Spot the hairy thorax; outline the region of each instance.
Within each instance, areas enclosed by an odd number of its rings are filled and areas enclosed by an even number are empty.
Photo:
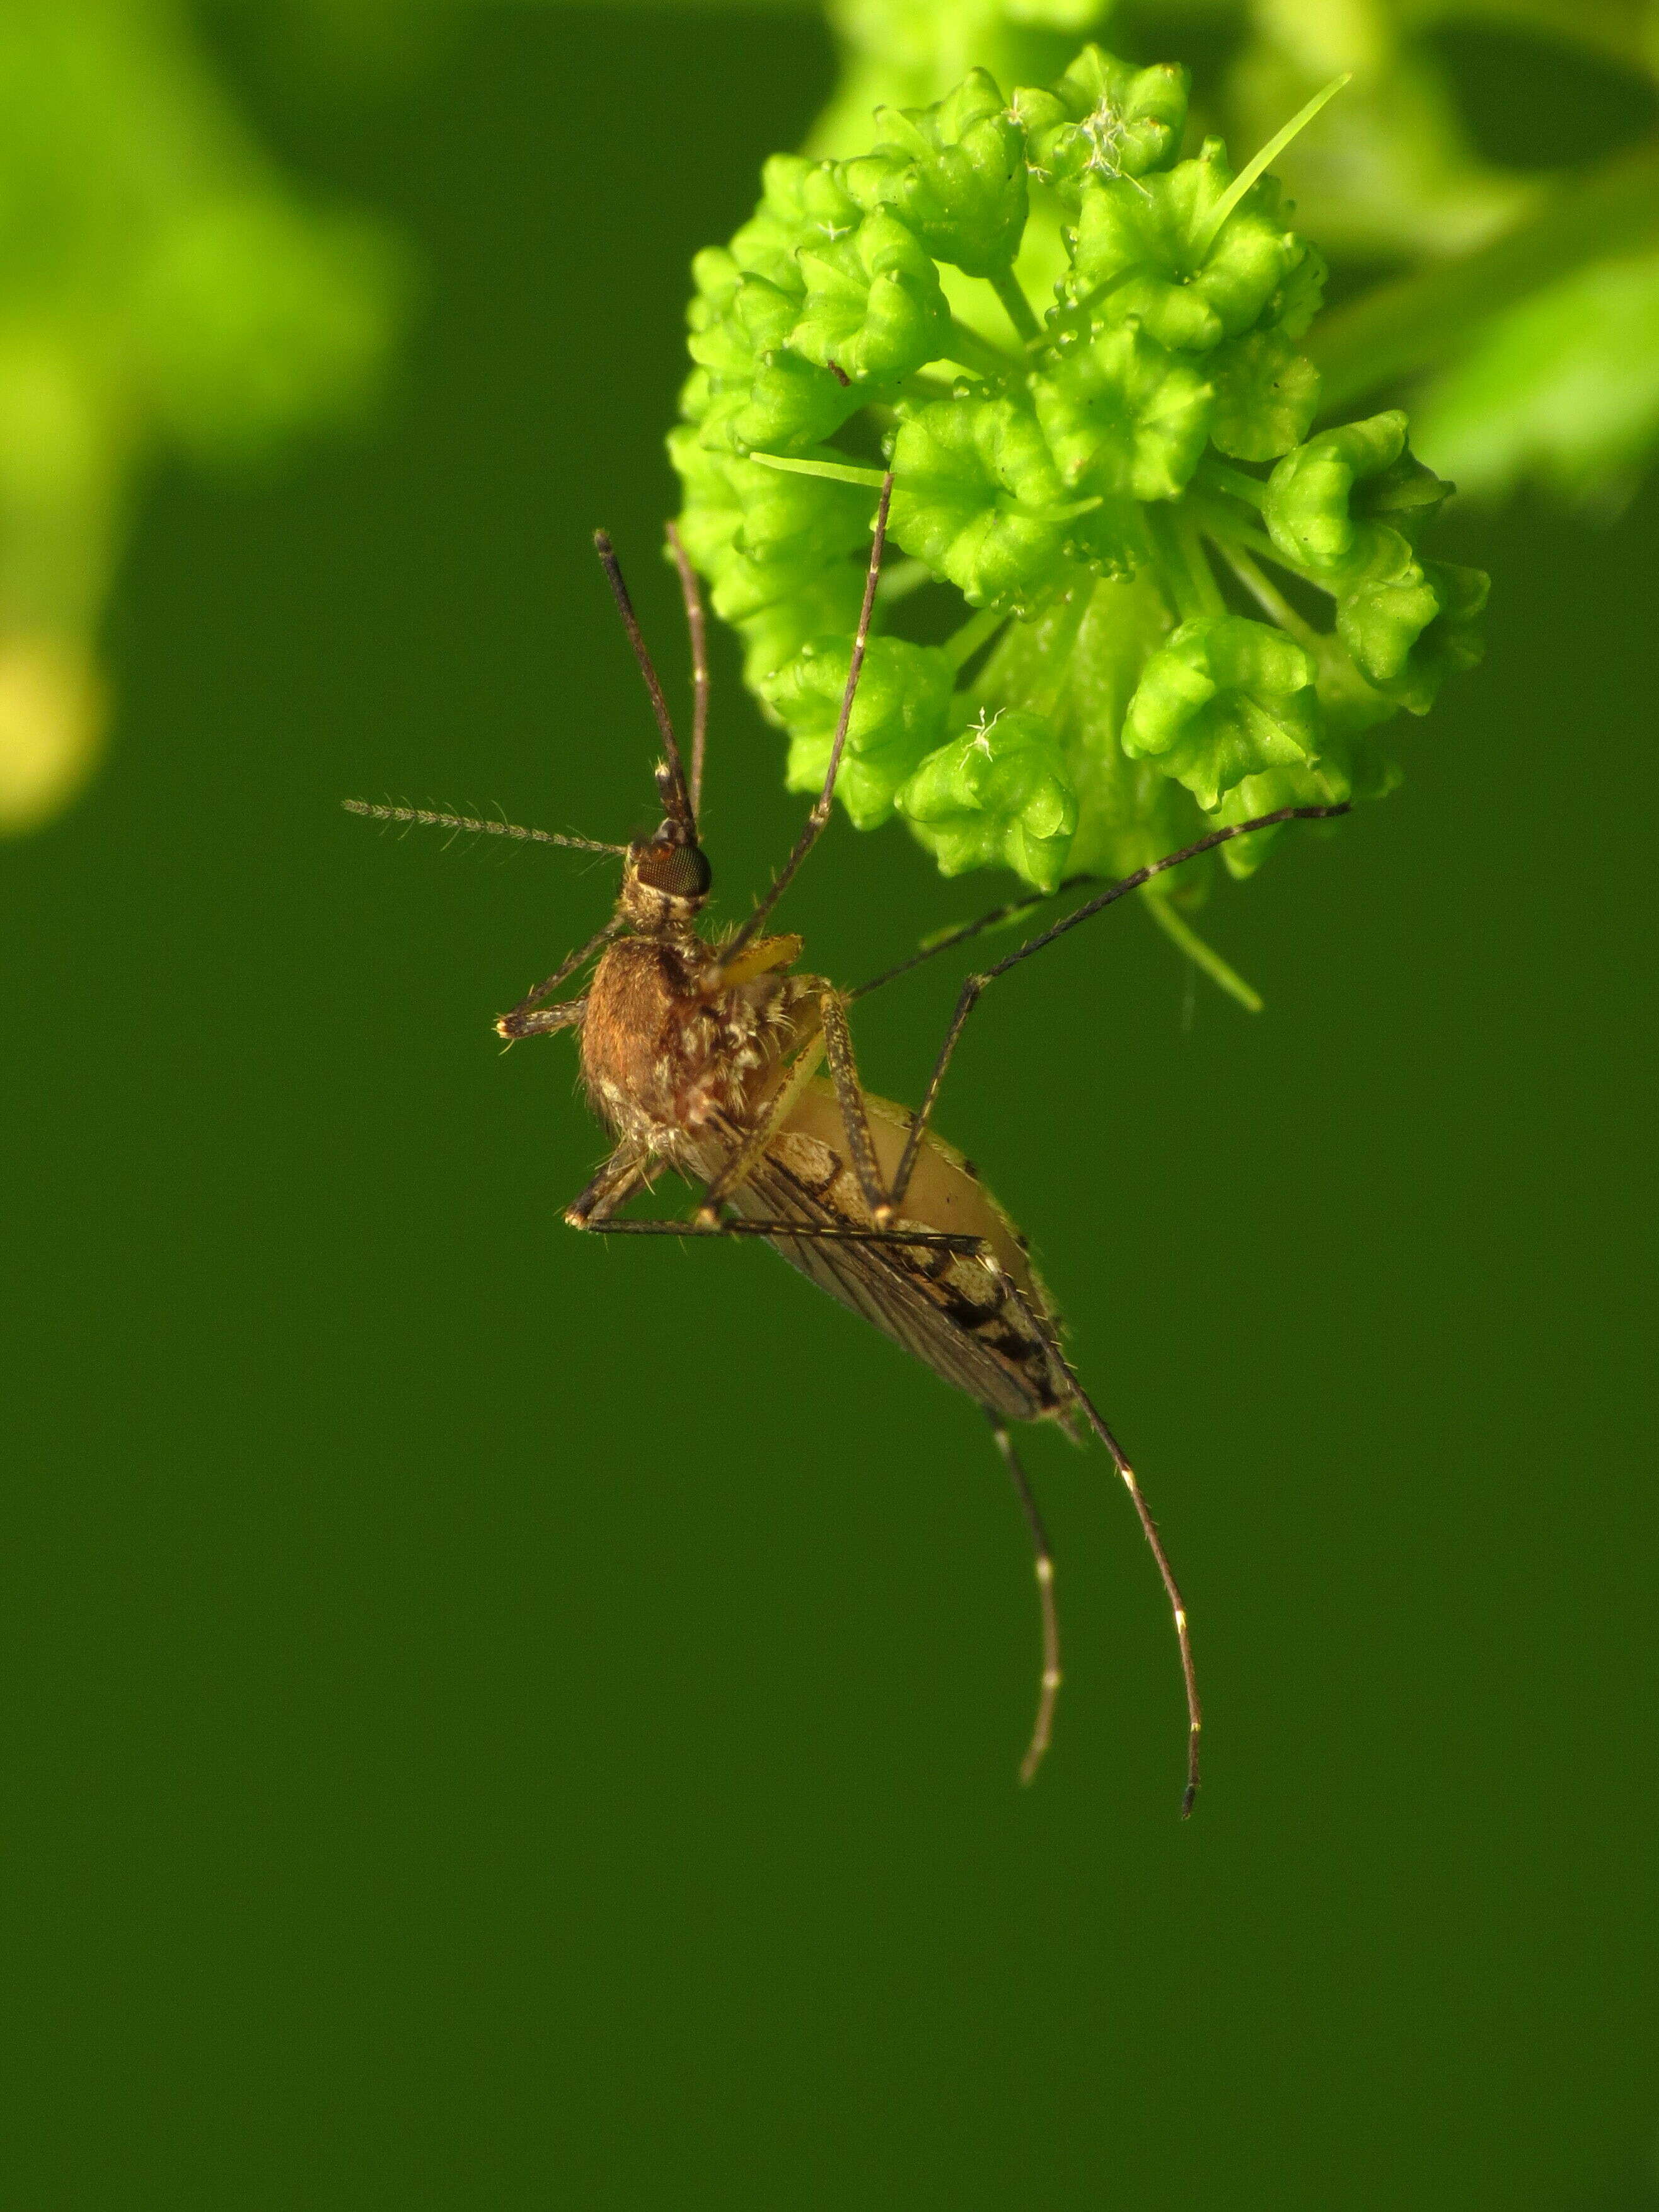
[[[670,1162],[683,1159],[714,1121],[747,1127],[799,1038],[798,1012],[811,1000],[810,983],[774,973],[763,974],[709,999],[704,987],[719,963],[715,950],[689,931],[682,937],[625,938],[606,950],[593,976],[581,1034],[581,1071],[593,1109],[622,1138]]]

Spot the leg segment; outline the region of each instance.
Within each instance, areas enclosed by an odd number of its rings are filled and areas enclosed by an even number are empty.
[[[1033,1780],[1051,1741],[1053,1715],[1062,1677],[1057,1611],[1054,1600],[1053,1561],[1046,1529],[1008,1429],[995,1415],[988,1414],[997,1446],[1006,1465],[1031,1536],[1041,1613],[1042,1659],[1038,1705],[1030,1740],[1020,1768],[1020,1781],[1028,1786]]]
[[[1081,874],[1064,879],[1051,893],[1038,893],[997,906],[969,922],[923,940],[916,951],[887,969],[845,994],[848,1000],[857,1000],[901,977],[942,952],[1030,911],[1048,901],[1079,889],[1096,878]]]
[[[618,1221],[606,1218],[576,1218],[574,1206],[565,1217],[571,1226],[594,1233],[656,1235],[688,1237],[737,1236],[895,1246],[919,1246],[974,1256],[982,1253],[982,1241],[976,1237],[947,1232],[905,1231],[799,1221],[726,1217],[712,1223],[686,1218]]]
[[[787,1119],[817,1069],[823,1050],[822,1037],[814,1037],[803,1048],[763,1118],[747,1136],[707,1187],[698,1210],[699,1223],[706,1229],[719,1221],[719,1207],[725,1198],[747,1181],[765,1149]]]
[[[1182,1802],[1182,1818],[1190,1817],[1200,1785],[1200,1757],[1202,1712],[1186,1609],[1158,1528],[1133,1470],[1115,1436],[1065,1362],[1086,1420],[1107,1449],[1133,1502],[1169,1600],[1178,1641],[1188,1717],[1188,1777]]]
[[[984,971],[969,976],[963,985],[894,1180],[890,1202],[895,1210],[900,1207],[948,1065],[969,1013],[988,984],[1157,876],[1233,839],[1288,820],[1328,818],[1350,811],[1346,803],[1334,805],[1289,806],[1215,831],[1114,883]]]
[[[582,1193],[566,1209],[565,1219],[570,1226],[584,1229],[600,1227],[612,1212],[642,1188],[646,1180],[644,1163],[632,1152],[623,1147],[612,1155]]]
[[[1082,1386],[1071,1363],[1057,1342],[1049,1338],[1051,1352],[1066,1376],[1076,1403],[1091,1428],[1105,1447],[1133,1502],[1168,1598],[1177,1638],[1188,1719],[1187,1779],[1181,1808],[1182,1819],[1191,1816],[1200,1783],[1200,1749],[1202,1713],[1186,1608],[1158,1528],[1132,1467],[1118,1440]],[[1030,1304],[1014,1284],[1009,1284],[1011,1296],[1036,1329],[1041,1328]]]
[[[509,1014],[500,1018],[495,1025],[497,1033],[511,1041],[538,1035],[551,1034],[580,1024],[586,1015],[588,1002],[586,996],[537,1011]]]
[[[894,1210],[880,1171],[868,1122],[843,1004],[838,994],[828,988],[819,994],[819,1013],[826,1055],[852,1159],[864,1199],[877,1225],[885,1227]]]
[[[613,918],[580,949],[571,954],[550,977],[530,992],[495,1024],[502,1035],[518,1034],[506,1026],[526,1014],[558,989],[626,925]]]
[[[733,960],[760,931],[769,915],[830,819],[835,787],[868,641],[884,544],[893,478],[890,471],[883,482],[874,526],[872,553],[858,629],[823,788],[792,853],[775,880],[724,951],[726,961]]]

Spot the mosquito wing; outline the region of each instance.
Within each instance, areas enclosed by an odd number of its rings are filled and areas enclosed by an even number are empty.
[[[1029,1421],[1066,1414],[1070,1402],[1053,1348],[1009,1293],[1006,1279],[977,1261],[923,1245],[778,1237],[768,1240],[787,1261],[972,1399],[1006,1419]],[[774,1141],[750,1178],[728,1199],[735,1212],[751,1219],[797,1220],[809,1225],[867,1229],[869,1218],[856,1199],[845,1203],[844,1165],[826,1145],[787,1133]]]

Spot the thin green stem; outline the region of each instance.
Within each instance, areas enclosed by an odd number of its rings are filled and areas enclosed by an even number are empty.
[[[1264,507],[1267,488],[1266,482],[1253,477],[1212,455],[1207,455],[1200,462],[1196,475],[1197,480],[1205,486],[1241,499],[1259,513]]]
[[[1195,619],[1206,611],[1188,566],[1184,550],[1174,525],[1174,520],[1161,503],[1148,503],[1143,511],[1147,532],[1154,554],[1157,571],[1180,622]]]
[[[974,654],[994,636],[1009,618],[1006,611],[993,608],[980,610],[945,641],[941,648],[954,671],[959,671]]]
[[[1148,884],[1141,892],[1142,903],[1178,949],[1218,987],[1249,1012],[1258,1013],[1264,1010],[1262,999],[1175,909],[1170,897]]]
[[[1332,586],[1285,555],[1265,532],[1242,520],[1236,513],[1201,500],[1191,501],[1197,525],[1219,545],[1240,545],[1332,598],[1335,596]]]
[[[1103,495],[1096,495],[1080,500],[1048,506],[1027,507],[1020,504],[1013,509],[1022,519],[1057,525],[1070,521],[1097,508],[1104,503]]]
[[[1037,319],[1011,267],[994,275],[988,279],[1022,343],[1028,345],[1040,339],[1041,331]]]
[[[1206,254],[1228,217],[1255,184],[1290,143],[1310,124],[1328,101],[1352,79],[1352,72],[1346,70],[1322,88],[1260,149],[1219,200],[1203,229],[1195,235],[1194,242],[1199,258]]]
[[[781,456],[751,451],[748,458],[769,468],[880,490],[886,479],[884,471],[858,465]]]
[[[916,559],[906,559],[884,564],[878,587],[878,604],[889,607],[902,601],[935,580],[925,562]]]
[[[1221,617],[1227,612],[1225,602],[1204,549],[1199,527],[1190,516],[1177,516],[1175,532],[1195,594],[1204,613]]]
[[[1024,375],[1024,364],[969,328],[957,318],[952,316],[950,327],[950,343],[944,357],[1001,383],[1015,381]]]
[[[1241,581],[1275,623],[1311,653],[1318,652],[1325,642],[1320,633],[1312,627],[1273,585],[1250,556],[1237,543],[1216,537],[1212,541]]]

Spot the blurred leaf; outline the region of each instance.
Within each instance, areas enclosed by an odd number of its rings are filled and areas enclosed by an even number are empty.
[[[150,459],[167,447],[214,463],[269,459],[304,433],[362,416],[379,383],[408,288],[405,258],[379,224],[307,209],[264,157],[193,44],[178,12],[159,1],[16,0],[0,15],[0,829],[44,821],[83,781],[107,711],[93,642],[130,509]]]
[[[1574,500],[1590,501],[1626,491],[1659,436],[1659,252],[1593,264],[1490,321],[1464,357],[1431,382],[1419,400],[1419,441],[1466,488],[1488,495],[1526,477]]]

